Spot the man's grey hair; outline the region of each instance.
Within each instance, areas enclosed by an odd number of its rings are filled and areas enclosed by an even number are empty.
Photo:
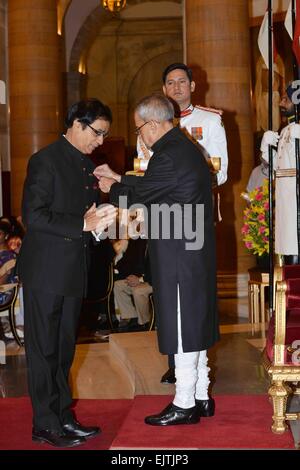
[[[158,94],[153,94],[142,99],[136,106],[135,110],[141,119],[145,121],[149,121],[153,120],[159,122],[168,121],[172,122],[174,118],[174,108],[172,103],[165,96]]]

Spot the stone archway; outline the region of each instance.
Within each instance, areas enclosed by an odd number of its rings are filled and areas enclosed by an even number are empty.
[[[176,49],[169,49],[159,54],[153,55],[153,57],[147,61],[144,62],[130,83],[127,96],[127,104],[128,113],[127,117],[128,125],[128,142],[130,146],[135,147],[136,143],[136,137],[133,132],[135,127],[133,119],[133,113],[136,103],[149,93],[162,93],[162,72],[165,68],[165,67],[171,63],[182,61],[182,49],[174,50]]]
[[[165,56],[178,50],[177,59],[182,60],[183,41],[182,36],[182,19],[178,6],[182,0],[170,0],[166,1],[156,0],[157,8],[155,13],[158,17],[140,17],[136,18],[130,14],[128,18],[119,14],[114,16],[102,8],[96,7],[82,25],[71,50],[67,76],[68,86],[68,104],[87,96],[96,96],[112,108],[114,119],[112,130],[112,135],[125,137],[126,143],[129,144],[128,98],[129,90],[135,77],[142,68],[157,57]],[[167,18],[165,14],[159,17],[160,8],[172,5],[176,5],[177,16]],[[149,5],[143,0],[132,0],[126,13],[138,6]],[[155,80],[160,81],[161,70],[158,66],[152,72],[156,76]],[[144,91],[149,94],[154,89],[150,88]],[[170,17],[173,11],[170,7]]]
[[[57,5],[57,12],[58,26],[58,30],[59,34],[62,34],[64,18],[68,8],[70,5],[72,0],[58,0]]]
[[[138,19],[119,23],[113,22],[104,26],[87,53],[86,60],[87,71],[85,89],[86,96],[96,96],[111,107],[114,116],[112,135],[124,137],[127,144],[133,141],[129,138],[128,103],[129,91],[135,78],[144,67],[154,61],[156,66],[148,68],[146,83],[141,87],[144,95],[153,92],[153,84],[161,89],[161,73],[163,68],[172,61],[172,57],[176,57],[176,60],[182,60],[182,36],[181,19],[158,19],[154,22],[146,19]],[[164,56],[164,60],[158,59]]]
[[[69,63],[66,69],[72,72],[77,72],[80,61],[84,52],[94,41],[102,27],[107,23],[112,21],[121,22],[123,21],[121,14],[112,15],[98,5],[88,16],[86,20],[82,25],[73,44]],[[151,3],[158,3],[157,11],[158,10],[157,18],[159,15],[159,3],[181,4],[183,0],[168,0],[167,2],[163,2],[160,0],[152,0]],[[139,4],[150,3],[144,0],[130,0],[130,7],[133,7]],[[60,0],[62,3],[70,0]],[[172,17],[172,13],[170,13],[169,17]],[[83,5],[81,4],[80,8],[82,9]]]

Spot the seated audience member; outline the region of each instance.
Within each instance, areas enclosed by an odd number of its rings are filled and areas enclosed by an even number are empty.
[[[150,281],[147,268],[147,241],[139,238],[135,239],[121,240],[114,245],[117,252],[115,260],[115,273],[114,294],[116,305],[119,310],[121,319],[120,324],[122,331],[142,331],[148,329],[150,318],[150,311],[149,294],[152,293],[152,288],[148,281]],[[127,320],[122,328],[122,320]]]
[[[10,224],[4,221],[0,221],[0,284],[2,287],[2,291],[0,294],[0,303],[3,304],[7,302],[11,293],[11,289],[4,291],[4,286],[16,282],[16,279],[14,273],[14,269],[16,262],[16,253],[9,249],[7,242],[10,234]]]
[[[3,222],[9,225],[9,229],[10,229],[8,238],[7,239],[7,245],[9,249],[9,250],[13,251],[18,254],[20,250],[25,231],[20,217],[15,218],[17,217],[9,216],[11,217],[1,217],[0,219],[0,223]]]
[[[109,329],[109,325],[107,317],[107,306],[106,301],[101,301],[98,299],[104,299],[107,294],[110,280],[110,266],[114,259],[115,253],[109,239],[105,239],[98,243],[91,243],[90,248],[91,256],[88,277],[88,288],[87,297],[84,303],[80,320],[80,326],[83,326],[92,332],[100,332],[98,330]]]
[[[17,254],[19,253],[21,246],[22,243],[22,239],[18,236],[12,236],[8,238],[7,244],[9,249]]]
[[[14,284],[18,282],[17,278],[15,275],[16,253],[10,249],[9,250],[8,241],[10,234],[11,226],[9,222],[1,218],[0,223],[0,295],[0,305],[4,305],[9,302],[13,294],[13,290],[10,288],[10,284]],[[10,339],[14,338],[10,330],[9,322],[7,317],[1,317],[1,322],[3,331],[6,338]],[[23,331],[20,329],[18,329],[19,336],[23,338]],[[17,324],[22,323],[21,319],[17,319]]]

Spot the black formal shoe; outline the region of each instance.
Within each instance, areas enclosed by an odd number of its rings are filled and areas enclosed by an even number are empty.
[[[176,381],[175,372],[175,368],[172,367],[167,370],[167,371],[162,377],[160,382],[164,384],[174,384]]]
[[[214,416],[215,410],[215,403],[214,399],[210,397],[209,399],[205,400],[195,400],[196,404],[196,407],[198,411],[199,416],[202,417],[209,417]]]
[[[81,425],[80,423],[74,420],[73,422],[63,425],[63,431],[65,435],[70,436],[74,436],[87,439],[94,437],[98,434],[100,434],[101,431],[99,427],[89,427]]]
[[[172,403],[170,403],[162,412],[156,415],[152,415],[145,418],[145,423],[150,425],[161,426],[175,425],[184,424],[195,424],[200,421],[200,417],[196,406],[186,409],[181,408],[177,406]]]
[[[144,324],[139,324],[137,318],[131,318],[130,320],[123,323],[120,322],[118,330],[120,332],[134,332],[145,331],[149,330],[149,326],[150,326],[149,322]]]
[[[126,332],[133,331],[136,326],[138,325],[137,319],[136,317],[128,320],[125,319],[120,321],[119,324],[118,331],[121,332]]]
[[[133,332],[138,331],[140,326],[142,326],[138,324],[138,319],[136,318],[131,318],[128,322],[126,327],[125,328],[126,331]]]
[[[63,432],[54,430],[49,430],[49,429],[37,431],[33,428],[32,435],[32,441],[42,443],[47,443],[53,446],[58,447],[72,447],[80,445],[85,443],[86,441],[84,438],[73,435],[67,435]]]
[[[141,332],[144,331],[148,331],[150,326],[149,322],[148,322],[144,324],[138,324],[132,331],[138,332],[141,331]]]

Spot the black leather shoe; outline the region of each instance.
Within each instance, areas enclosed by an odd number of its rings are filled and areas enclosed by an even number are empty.
[[[202,417],[209,417],[214,416],[215,410],[215,403],[214,399],[210,397],[208,400],[195,400],[196,403],[196,407],[198,411],[199,416]]]
[[[200,421],[200,417],[196,406],[186,409],[181,408],[177,406],[172,403],[170,403],[162,412],[156,415],[152,415],[145,418],[145,423],[150,425],[161,426],[175,425],[184,424],[195,424]]]
[[[75,436],[78,437],[88,439],[93,437],[100,433],[101,431],[99,427],[89,427],[81,425],[80,423],[74,420],[72,423],[68,423],[64,425],[63,426],[63,431],[65,435]]]
[[[164,384],[174,384],[176,381],[175,372],[175,368],[171,367],[173,368],[169,368],[165,374],[162,377],[160,382]]]
[[[118,331],[123,332],[134,332],[145,331],[149,330],[149,323],[141,324],[138,323],[138,319],[136,318],[132,318],[124,325],[120,325]]]
[[[129,332],[134,331],[134,330],[137,326],[138,325],[137,318],[132,318],[128,320],[121,320],[119,324],[118,331],[121,332]]]
[[[54,430],[47,430],[49,429],[37,431],[33,429],[32,434],[32,441],[42,443],[47,443],[53,446],[58,447],[72,447],[80,445],[85,443],[86,441],[84,438],[73,435],[67,435],[62,432]]]

